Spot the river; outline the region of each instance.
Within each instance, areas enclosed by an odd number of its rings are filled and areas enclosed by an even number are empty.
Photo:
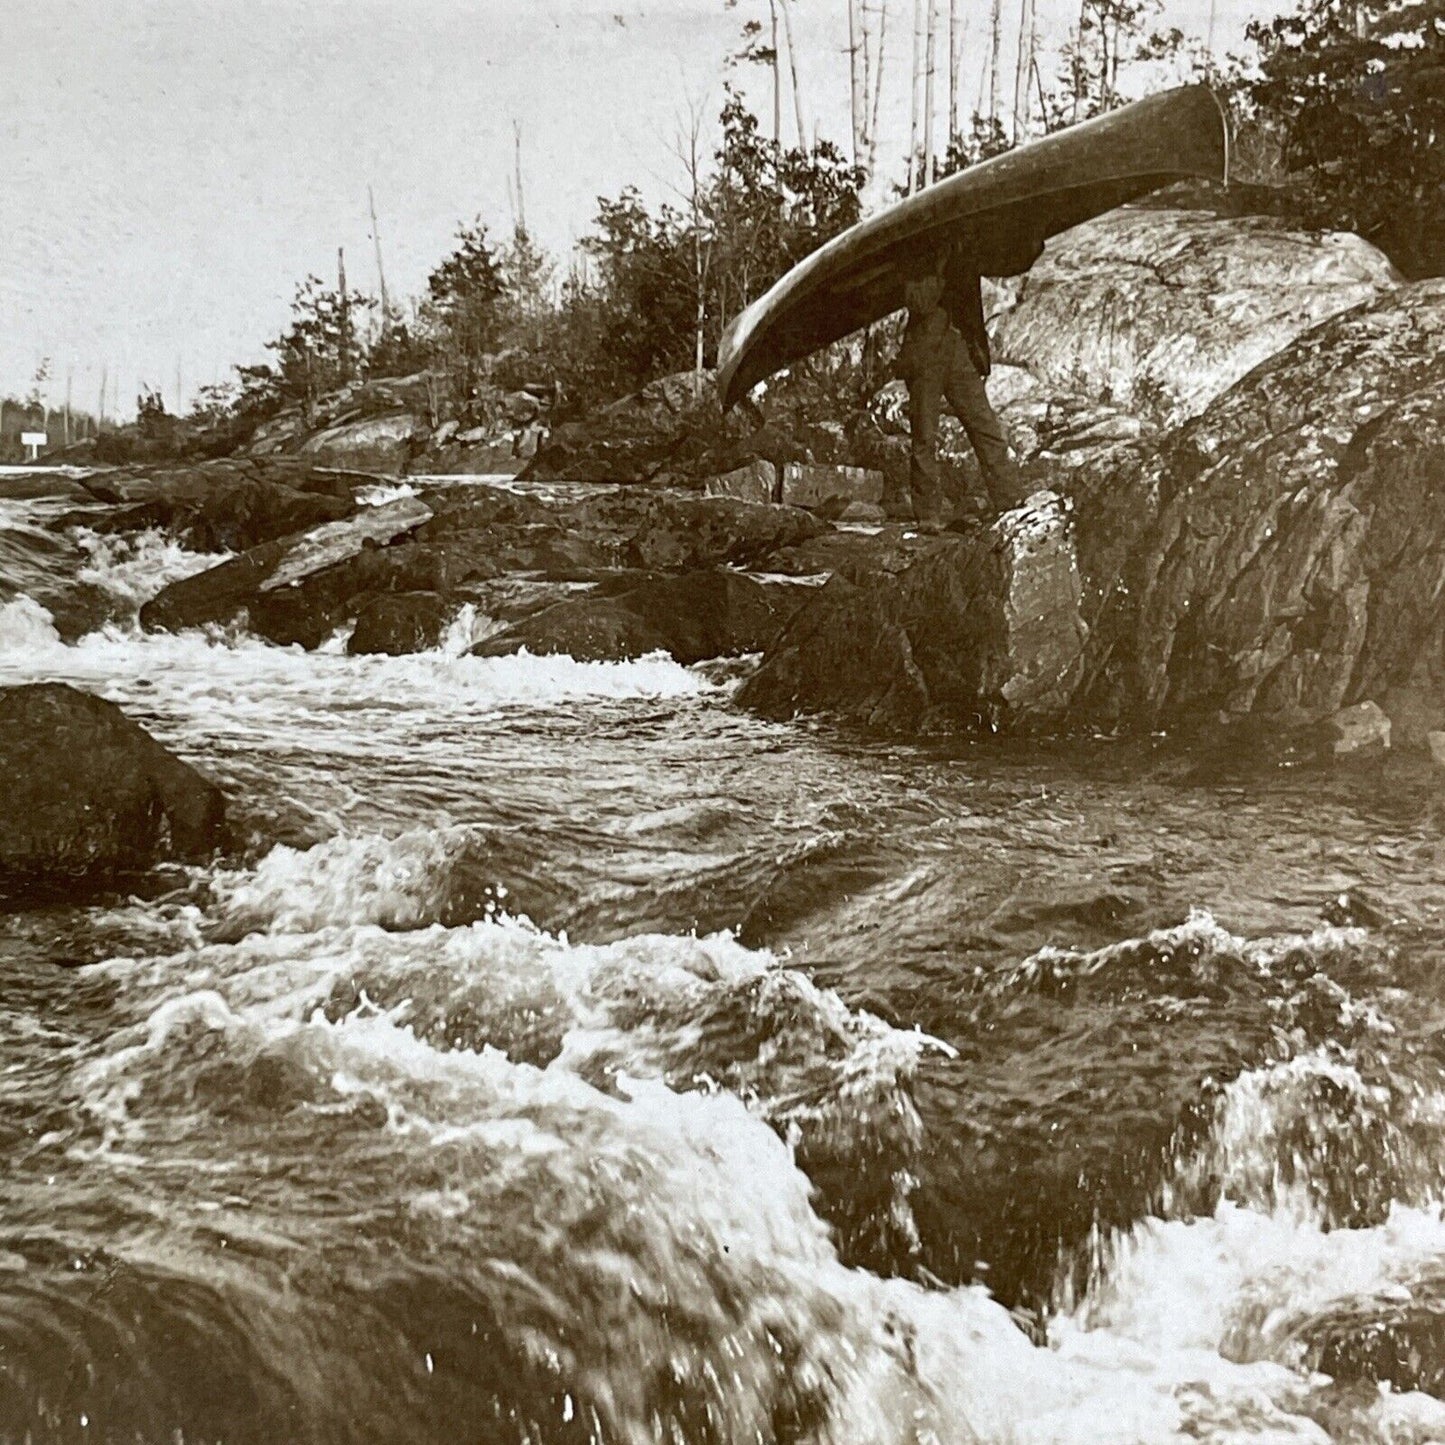
[[[8,1442],[668,1442],[674,1444],[1445,1440],[1445,998],[1441,815],[1428,769],[1406,761],[1334,771],[1191,755],[1168,738],[1041,744],[866,739],[815,720],[776,725],[739,712],[730,697],[747,666],[465,656],[482,619],[465,613],[436,652],[392,659],[280,649],[241,634],[142,635],[133,613],[165,581],[208,564],[151,533],[127,542],[81,534],[84,580],[113,598],[114,620],[67,644],[36,597],[74,563],[45,530],[65,502],[0,500],[0,684],[59,679],[101,693],[226,787],[245,844],[223,864],[164,870],[144,895],[14,906],[0,916],[0,1440]]]

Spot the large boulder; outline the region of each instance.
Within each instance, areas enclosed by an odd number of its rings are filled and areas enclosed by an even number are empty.
[[[445,596],[435,592],[386,592],[373,597],[361,607],[346,650],[353,655],[384,654],[396,656],[429,650],[436,647],[455,609]]]
[[[1059,517],[1037,533],[1039,546],[1006,559],[1011,520],[973,538],[943,539],[893,575],[834,577],[780,639],[741,697],[769,714],[828,707],[887,727],[1088,725],[1144,727],[1253,716],[1287,728],[1315,725],[1355,702],[1374,699],[1388,712],[1398,696],[1420,736],[1445,715],[1445,616],[1436,603],[1445,590],[1445,281],[1397,288],[1300,336],[1189,422],[1157,438],[1121,444],[1059,477],[1072,503],[1071,526]]]
[[[225,801],[220,788],[168,751],[112,703],[60,683],[0,688],[0,773],[6,780],[0,792],[0,888],[62,887],[75,881],[102,882],[170,860],[200,860],[225,842]]]
[[[1383,253],[1350,233],[1301,233],[1270,217],[1221,218],[1205,212],[1122,207],[1053,239],[992,325],[996,359],[1026,368],[1052,391],[1078,394],[1169,425],[1196,414],[1253,368],[1323,321],[1392,290],[1400,279]]]
[[[382,506],[363,508],[350,517],[255,547],[217,566],[168,585],[141,608],[140,621],[147,629],[173,630],[229,621],[268,595],[297,586],[308,577],[416,529],[432,517],[432,510],[417,498],[403,498]]]
[[[414,450],[422,444],[427,432],[426,424],[410,411],[394,411],[344,422],[324,429],[308,437],[300,448],[301,455],[340,465],[376,470],[389,473],[401,473]]]
[[[1287,725],[1315,723],[1360,700],[1386,705],[1396,689],[1428,702],[1445,697],[1445,615],[1437,603],[1445,588],[1445,280],[1398,288],[1303,335],[1213,403],[1201,416],[1150,446],[1119,453],[1110,465],[1082,468],[1072,479],[1091,643],[1076,708],[1090,717],[1144,724],[1199,715],[1258,716]]]
[[[563,653],[583,661],[618,661],[664,650],[682,664],[760,651],[772,641],[792,610],[796,588],[769,586],[727,569],[714,569],[650,579],[612,596],[604,589],[555,604],[482,641],[472,650],[479,656],[505,656],[524,649],[536,655]]]
[[[879,539],[879,565],[873,571],[837,572],[800,610],[738,696],[743,704],[774,718],[815,710],[831,710],[869,727],[914,732],[961,725],[988,729],[1054,726],[1063,721],[1082,667],[1087,631],[1080,611],[1080,584],[1066,504],[1052,494],[1042,494],[987,528],[926,541],[900,571],[896,542]]]

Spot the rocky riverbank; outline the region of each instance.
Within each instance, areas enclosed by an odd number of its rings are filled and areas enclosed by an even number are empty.
[[[850,415],[771,406],[719,417],[715,399],[690,378],[670,378],[542,441],[517,488],[414,482],[381,504],[377,477],[319,464],[365,456],[327,444],[273,434],[264,444],[276,454],[163,473],[108,473],[84,483],[98,500],[60,523],[122,533],[157,527],[187,547],[235,554],[219,565],[166,586],[140,612],[146,628],[244,626],[275,643],[313,648],[343,632],[353,653],[431,648],[461,618],[479,652],[564,652],[585,660],[615,660],[663,650],[682,662],[762,652],[739,701],[775,717],[822,710],[890,731],[1144,729],[1257,719],[1283,731],[1307,729],[1367,700],[1393,722],[1395,742],[1421,743],[1445,716],[1445,628],[1432,601],[1445,586],[1441,484],[1445,479],[1445,287],[1405,283],[1359,238],[1294,234],[1274,222],[1146,210],[1117,212],[1063,238],[1025,281],[993,298],[998,367],[990,385],[1038,491],[1027,507],[994,521],[980,516],[960,439],[946,437],[958,513],[952,532],[933,540],[881,522],[896,502],[904,439],[896,384]]]

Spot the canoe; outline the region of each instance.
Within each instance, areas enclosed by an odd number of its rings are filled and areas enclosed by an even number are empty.
[[[959,241],[970,246],[981,276],[1019,275],[1035,261],[1043,241],[1089,219],[1178,180],[1197,177],[1228,181],[1229,129],[1225,106],[1207,85],[1193,85],[1160,93],[972,166],[852,226],[807,257],[734,318],[721,340],[718,375],[725,410],[775,371],[903,307],[904,272]]]

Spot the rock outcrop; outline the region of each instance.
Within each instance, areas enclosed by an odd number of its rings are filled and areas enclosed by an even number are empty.
[[[412,497],[381,506],[361,509],[353,516],[255,547],[211,569],[170,584],[142,607],[139,620],[146,629],[173,630],[229,621],[270,594],[284,602],[280,589],[293,589],[314,574],[336,566],[370,547],[375,548],[419,527],[433,515],[429,507]]]
[[[409,411],[395,411],[342,423],[311,434],[300,448],[301,454],[328,463],[388,473],[402,474],[415,448],[421,446],[426,430],[423,424]]]
[[[1038,546],[1004,557],[1012,521],[971,537],[941,539],[893,575],[836,577],[799,613],[740,696],[770,715],[827,708],[882,726],[1093,726],[1138,728],[1254,717],[1288,729],[1317,724],[1357,701],[1409,699],[1414,731],[1425,733],[1419,718],[1445,715],[1445,450],[1445,281],[1393,288],[1303,334],[1212,402],[1199,417],[1159,436],[1119,444],[1058,477],[1073,510],[1038,533]]]
[[[434,645],[447,619],[471,601],[496,618],[495,599],[478,590],[495,579],[523,574],[537,581],[638,585],[640,574],[698,572],[723,566],[752,567],[829,532],[826,523],[798,508],[636,489],[604,492],[561,506],[494,486],[449,493],[443,490],[359,510],[348,519],[262,545],[207,571],[171,584],[141,609],[144,627],[173,629],[245,619],[255,632],[280,645],[318,646],[347,622],[356,620],[349,650],[398,652]],[[721,602],[704,591],[677,601],[683,610],[663,639],[645,646],[706,657],[715,635],[720,651],[757,649],[772,637],[773,627],[744,621],[741,578]],[[644,593],[631,613],[624,608],[627,637],[640,637],[638,617],[648,610]],[[723,620],[712,633],[699,617],[715,603]],[[540,605],[526,605],[512,620],[531,615]]]
[[[1052,494],[1041,494],[988,528],[931,540],[900,572],[891,569],[896,556],[888,542],[879,545],[877,569],[836,575],[802,608],[739,695],[741,703],[772,717],[787,717],[798,711],[829,710],[871,727],[914,732],[965,725],[990,731],[1062,724],[1082,669],[1087,630],[1082,619],[1080,585],[1066,504]]]
[[[703,571],[650,579],[615,593],[606,587],[554,605],[484,640],[472,650],[479,656],[502,656],[525,650],[534,654],[564,653],[583,661],[618,661],[663,650],[683,664],[760,651],[772,641],[796,604],[795,586],[766,586],[744,575],[717,567]]]
[[[154,528],[168,532],[189,549],[208,552],[242,551],[314,526],[346,518],[356,510],[351,481],[367,482],[375,479],[293,463],[218,462],[191,467],[104,472],[85,483],[94,496],[118,505],[112,512],[76,511],[58,519],[57,526],[83,525],[100,533],[128,533]]]
[[[1127,207],[1083,224],[1048,243],[1044,255],[1019,283],[1015,299],[992,319],[996,359],[1025,368],[1050,391],[1083,396],[1167,426],[1195,415],[1256,366],[1326,319],[1389,292],[1400,280],[1385,256],[1358,236],[1344,233],[1308,234],[1267,217],[1221,218],[1205,212]]]
[[[63,684],[37,684],[0,689],[0,814],[0,889],[62,888],[77,883],[102,883],[150,868],[162,860],[202,860],[225,842],[225,799],[217,786],[164,748],[114,704]]]

